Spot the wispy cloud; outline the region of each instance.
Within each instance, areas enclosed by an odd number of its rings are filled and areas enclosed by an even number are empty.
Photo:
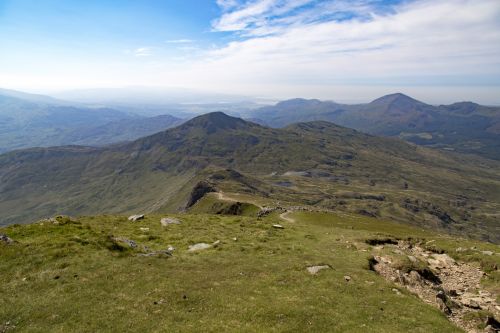
[[[136,49],[135,49],[131,52],[134,56],[139,57],[143,57],[152,55],[152,51],[150,47],[141,47]]]
[[[278,27],[285,27],[289,25],[294,25],[331,20],[341,20],[347,18],[357,18],[375,13],[388,6],[386,1],[378,0],[325,0],[321,1],[313,0],[254,0],[231,6],[221,6],[224,13],[221,17],[212,22],[213,29],[216,31],[231,31],[240,32],[244,31],[248,35],[262,35],[266,32],[276,32]]]
[[[239,38],[223,47],[208,52],[207,57],[190,68],[191,74],[201,78],[200,84],[209,84],[202,79],[207,78],[211,85],[241,86],[245,84],[256,86],[287,87],[292,90],[295,85],[306,89],[321,86],[326,88],[343,84],[369,82],[388,82],[388,78],[417,77],[431,85],[434,77],[441,75],[460,78],[495,74],[500,76],[500,2],[496,0],[430,0],[395,2],[360,0],[347,1],[269,0],[255,0],[224,7],[223,15],[212,24],[215,31],[234,31]],[[405,85],[405,79],[399,79],[400,84]]]

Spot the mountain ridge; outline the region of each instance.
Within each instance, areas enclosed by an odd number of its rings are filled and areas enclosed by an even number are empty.
[[[92,215],[96,213],[131,213],[135,211],[158,212],[183,210],[192,190],[199,181],[208,180],[215,188],[231,192],[246,193],[300,205],[365,214],[462,234],[464,230],[482,239],[498,242],[496,216],[500,194],[500,167],[498,162],[456,154],[438,152],[407,143],[399,139],[378,137],[323,121],[295,124],[283,129],[268,128],[220,113],[203,115],[176,127],[130,142],[97,148],[72,146],[21,150],[0,155],[0,219],[5,223],[26,222],[60,213],[75,215]],[[213,121],[221,122],[219,127],[213,128]],[[356,198],[385,198],[363,200]]]
[[[302,99],[293,99],[255,110],[250,116],[272,127],[283,127],[292,123],[316,120],[324,120],[372,134],[397,137],[416,144],[466,153],[473,153],[489,158],[500,159],[500,107],[489,107],[470,102],[460,102],[449,105],[442,105],[436,106],[424,103],[401,93],[385,95],[366,104],[339,104],[334,102]]]

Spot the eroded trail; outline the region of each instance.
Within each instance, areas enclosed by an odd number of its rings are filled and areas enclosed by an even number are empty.
[[[288,215],[293,212],[290,211],[286,211],[282,213],[278,216],[282,219],[288,222],[289,222],[293,223],[297,221],[295,219],[288,216]]]
[[[395,262],[399,260],[390,254],[380,255],[375,255],[371,265],[373,269],[388,280],[404,287],[421,298],[424,302],[434,305],[443,311],[450,320],[463,329],[470,333],[485,332],[497,332],[500,328],[497,320],[500,316],[500,306],[496,300],[496,296],[482,288],[480,281],[485,274],[476,264],[462,263],[458,262],[446,254],[439,254],[428,251],[418,245],[414,245],[400,240],[397,244],[386,244],[374,248],[378,251],[385,246],[385,252],[389,249],[397,256],[407,258],[412,264],[410,269],[403,269]],[[490,313],[484,325],[488,327],[484,330],[477,329],[477,323],[469,319],[478,315],[480,311]]]
[[[249,203],[258,207],[259,209],[263,209],[263,206],[255,202],[251,201],[245,201],[236,199],[229,196],[222,192],[217,192],[215,193],[218,199],[222,201],[235,202],[244,202]]]
[[[254,205],[261,209],[261,214],[264,215],[267,213],[277,210],[284,210],[284,208],[278,207],[265,207],[255,202],[251,201],[244,201],[246,202]],[[236,202],[240,202],[242,201],[229,196],[222,192],[216,192],[217,199],[222,200],[220,201]],[[288,216],[288,215],[293,212],[290,210],[286,210],[279,215],[279,216],[282,220],[293,223],[296,221],[292,218]]]

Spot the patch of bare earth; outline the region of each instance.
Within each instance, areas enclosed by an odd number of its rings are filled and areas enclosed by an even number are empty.
[[[405,241],[400,241],[395,244],[376,245],[375,250],[383,248],[391,249],[393,253],[399,256],[406,256],[410,262],[415,263],[415,269],[400,270],[391,255],[374,255],[370,262],[370,267],[386,279],[405,288],[418,296],[425,302],[439,308],[455,324],[470,333],[485,332],[499,332],[500,305],[496,302],[496,295],[482,289],[480,282],[485,273],[475,264],[458,262],[446,254],[437,254],[424,249],[419,245],[414,245]],[[486,328],[480,330],[479,325]],[[476,320],[483,320],[482,324]]]

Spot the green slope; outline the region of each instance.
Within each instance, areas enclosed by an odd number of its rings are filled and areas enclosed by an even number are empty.
[[[9,245],[0,244],[0,328],[8,331],[33,332],[105,331],[135,332],[141,331],[180,332],[218,331],[227,332],[362,332],[461,332],[437,309],[395,285],[368,269],[368,259],[375,248],[364,242],[374,237],[419,237],[422,242],[432,241],[459,260],[497,260],[491,257],[467,257],[453,250],[458,246],[475,246],[480,250],[500,251],[497,246],[456,239],[406,226],[358,216],[320,215],[305,212],[294,215],[294,223],[279,220],[274,214],[263,219],[186,214],[174,216],[183,223],[165,228],[160,226],[160,215],[149,215],[143,220],[134,223],[121,216],[105,216],[83,217],[73,220],[59,218],[57,223],[46,221],[29,225],[0,228],[0,233],[5,233],[17,242]],[[188,252],[188,246],[200,242],[212,243],[219,240],[218,246],[204,251]],[[174,247],[173,256],[145,257],[139,254],[164,249],[170,245]],[[135,241],[138,247],[132,248],[111,242],[110,235]],[[326,264],[332,267],[313,276],[306,271],[307,266]],[[275,229],[271,225],[280,222],[285,229]],[[349,282],[343,276],[351,277]]]
[[[289,204],[307,205],[394,219],[419,225],[477,237],[495,242],[499,242],[500,170],[499,163],[474,157],[439,152],[411,145],[396,139],[380,138],[364,134],[326,122],[315,122],[295,125],[282,129],[267,128],[219,113],[211,113],[194,119],[178,127],[130,143],[102,148],[62,147],[26,150],[0,155],[0,216],[2,223],[27,222],[59,213],[74,214],[123,213],[179,210],[186,205],[190,191],[199,180],[207,179],[221,190],[239,193],[246,193]]]

